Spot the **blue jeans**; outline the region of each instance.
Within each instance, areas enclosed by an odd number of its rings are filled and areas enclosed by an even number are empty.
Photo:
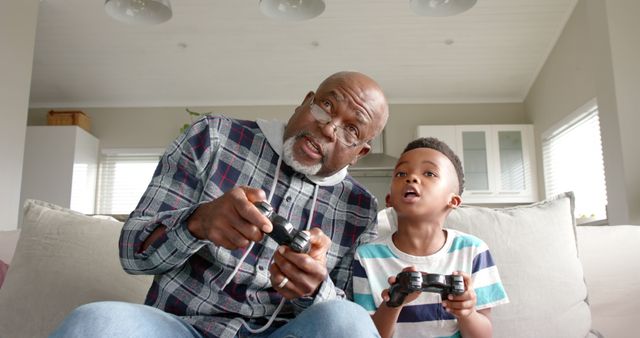
[[[202,338],[201,334],[190,325],[179,317],[150,306],[120,302],[98,302],[84,305],[77,308],[69,314],[57,329],[51,334],[49,338],[98,337],[114,337],[195,338]],[[300,337],[379,337],[377,330],[368,313],[360,306],[349,301],[341,300],[334,300],[313,305],[285,325],[279,328],[271,328],[260,334],[252,334],[243,327],[238,333],[237,337],[289,338]]]

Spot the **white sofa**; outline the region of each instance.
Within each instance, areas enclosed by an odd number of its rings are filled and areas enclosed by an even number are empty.
[[[488,243],[501,272],[511,303],[495,309],[492,314],[496,337],[572,337],[595,336],[589,329],[597,330],[605,337],[637,337],[634,323],[640,323],[640,226],[573,226],[572,195],[568,194],[553,200],[522,207],[503,209],[489,209],[472,207],[460,208],[448,219],[449,225],[477,235]],[[45,337],[75,306],[97,300],[116,300],[142,302],[152,279],[148,276],[129,276],[121,270],[117,256],[117,241],[122,222],[89,217],[44,202],[28,201],[25,206],[25,215],[18,244],[4,283],[0,288],[0,337],[12,338],[31,337]],[[393,229],[393,213],[386,210],[380,213],[382,232]],[[8,248],[15,239],[15,232],[0,234],[0,246]],[[580,261],[577,254],[574,232],[576,228]],[[0,259],[7,259],[7,253],[0,250]],[[585,301],[588,291],[589,304]]]

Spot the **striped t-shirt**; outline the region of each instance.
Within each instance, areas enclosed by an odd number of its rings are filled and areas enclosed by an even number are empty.
[[[473,286],[477,297],[476,310],[492,307],[509,302],[500,278],[499,273],[485,242],[474,236],[452,229],[446,229],[447,237],[445,245],[437,252],[428,256],[415,256],[404,253],[395,247],[390,235],[375,240],[358,248],[355,256],[353,272],[353,288],[355,301],[373,314],[383,301],[381,295],[383,289],[389,288],[388,277],[397,275],[403,268],[413,265],[420,271],[429,273],[450,274],[455,271],[463,271],[472,276]],[[404,306],[399,316],[395,331],[394,337],[460,337],[456,318],[442,307],[440,293],[423,292],[416,300]]]

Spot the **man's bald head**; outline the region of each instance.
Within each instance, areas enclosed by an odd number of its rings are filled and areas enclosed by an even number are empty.
[[[320,84],[315,92],[321,92],[326,89],[335,87],[348,88],[357,88],[359,92],[354,92],[354,96],[358,97],[365,106],[375,115],[375,135],[371,139],[375,138],[383,129],[388,119],[389,111],[387,100],[382,89],[378,83],[370,77],[362,73],[354,71],[341,71],[331,75]]]

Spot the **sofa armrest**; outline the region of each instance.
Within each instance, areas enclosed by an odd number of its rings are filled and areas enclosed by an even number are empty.
[[[636,324],[640,322],[640,280],[637,275],[640,270],[640,226],[632,225],[620,225],[616,226],[577,226],[579,255],[583,265],[592,313],[592,327],[600,332],[606,337],[624,337],[637,330]]]
[[[11,230],[7,231],[0,231],[0,260],[4,261],[5,263],[10,264],[14,254],[19,236],[20,234],[20,230]]]

